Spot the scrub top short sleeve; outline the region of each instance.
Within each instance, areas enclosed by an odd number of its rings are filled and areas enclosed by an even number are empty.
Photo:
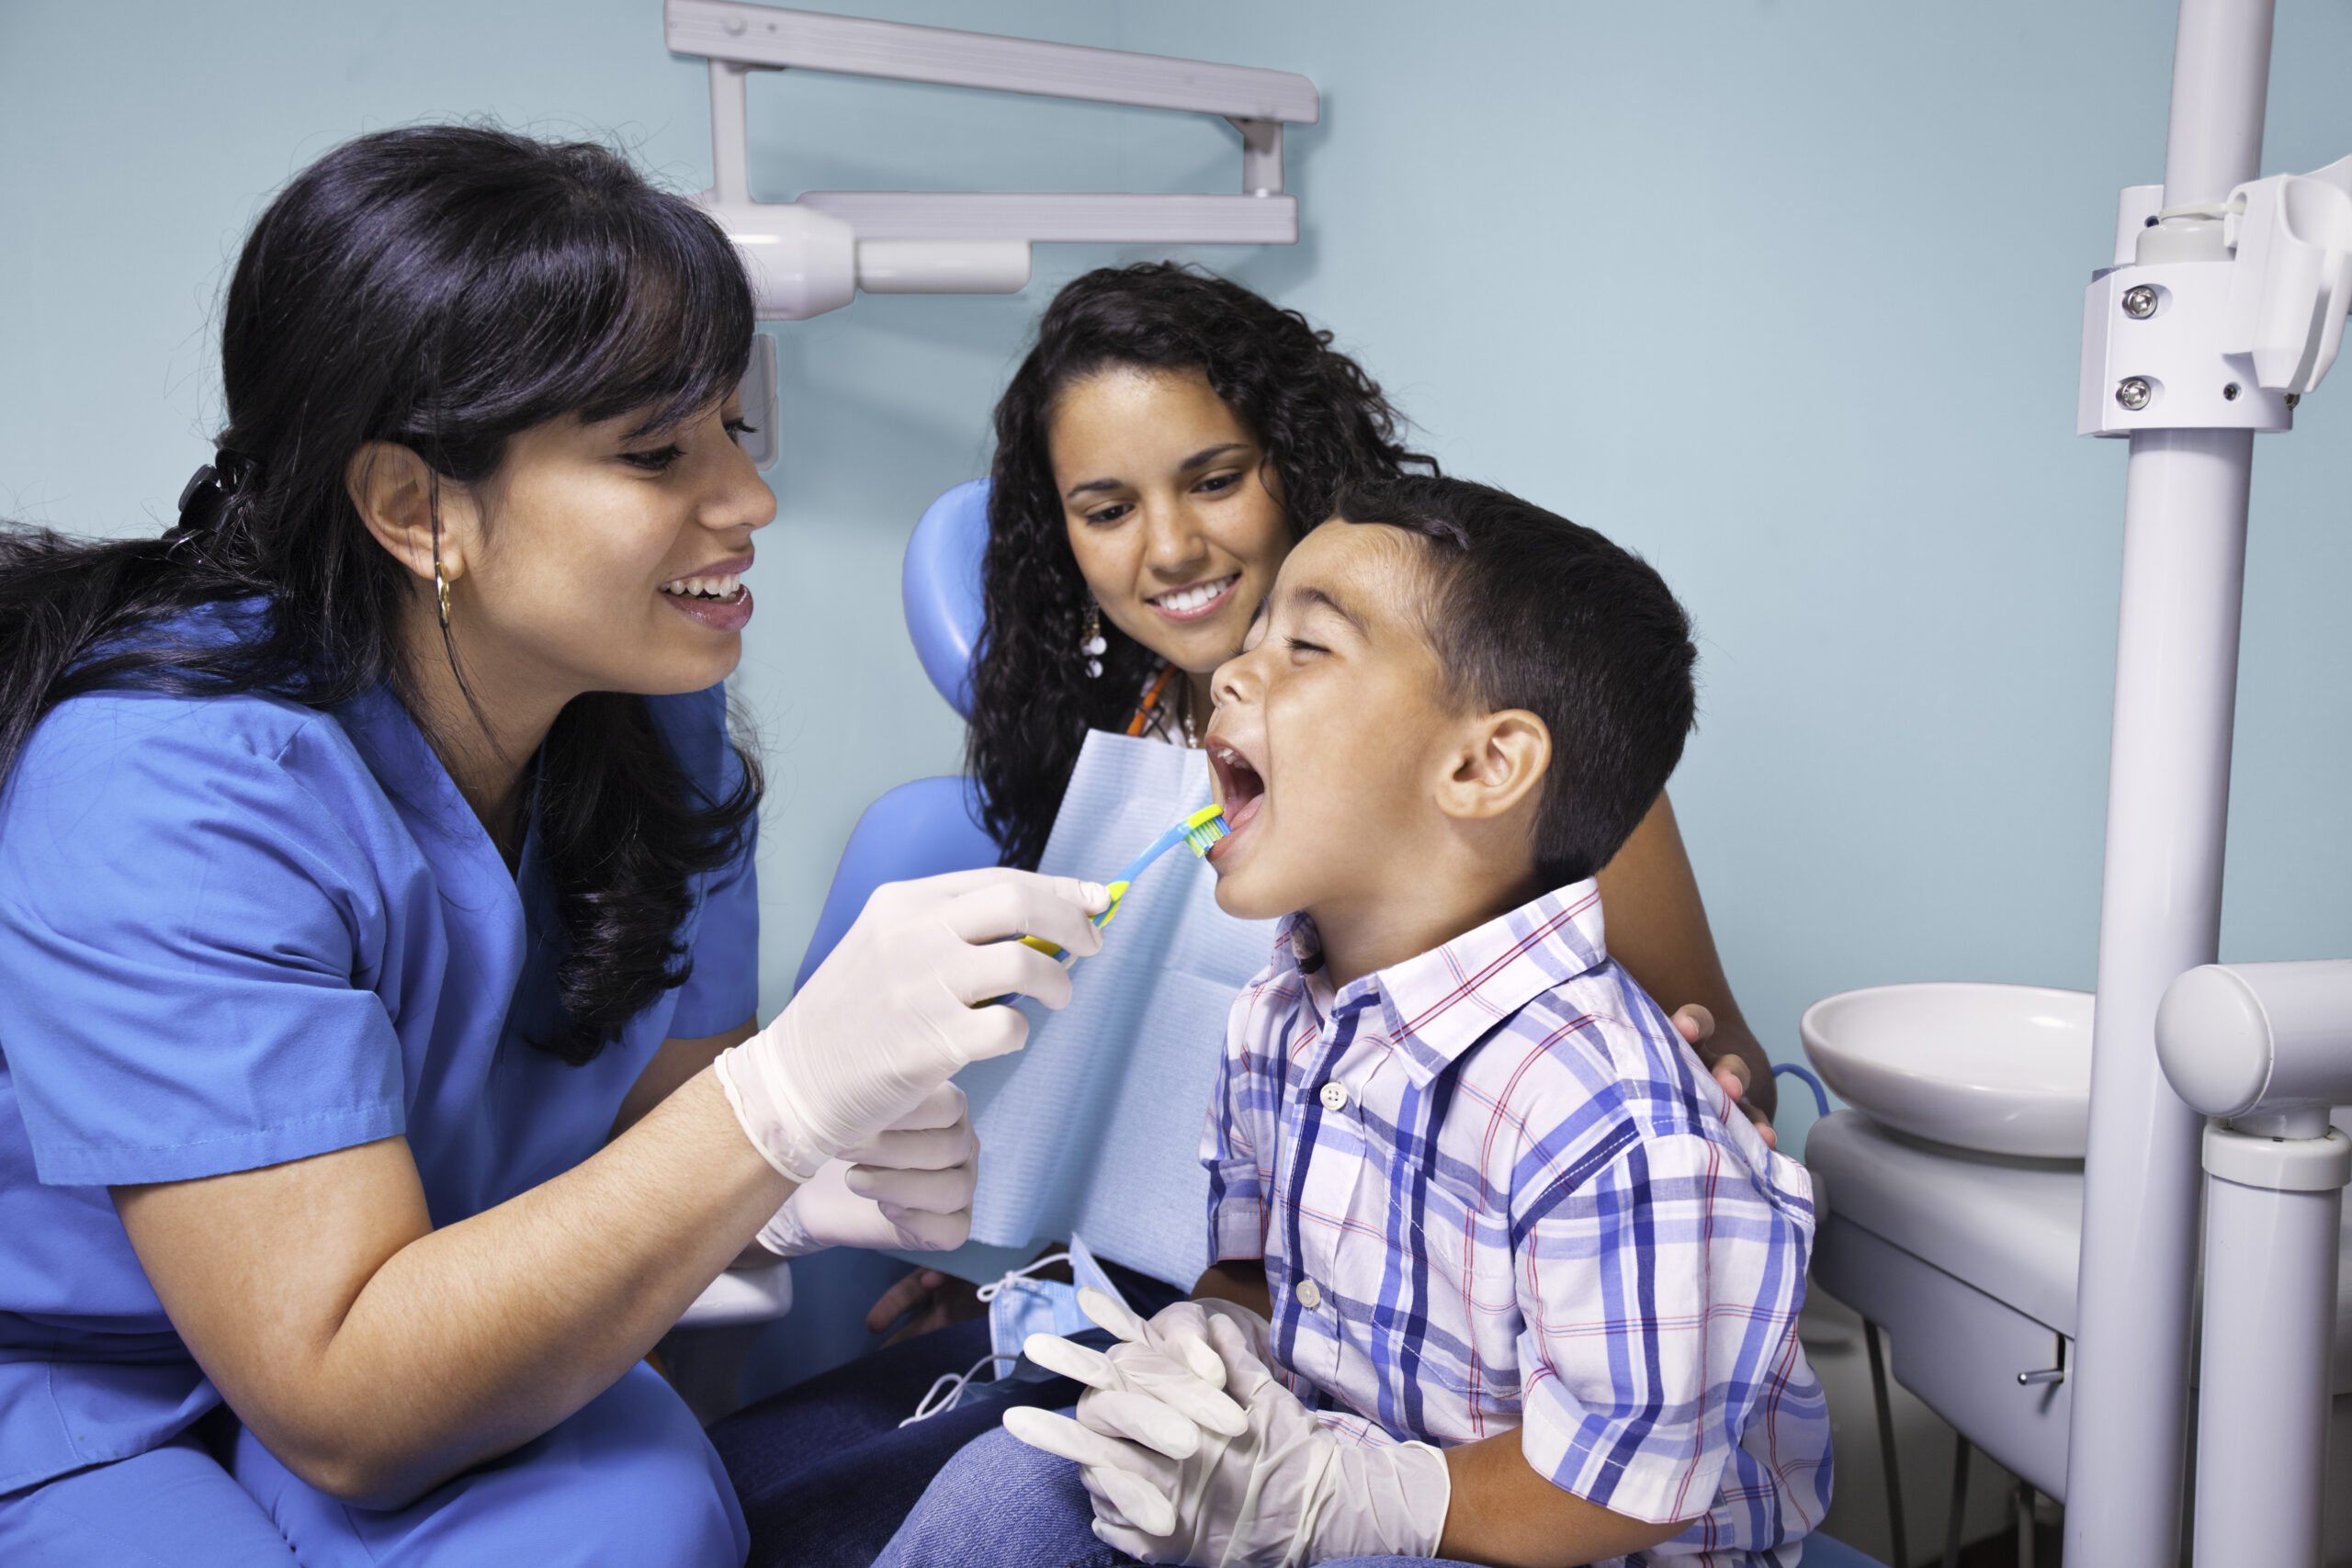
[[[39,1178],[44,1184],[128,1184],[184,1179],[284,1162],[403,1132],[401,1047],[378,988],[388,934],[404,917],[383,874],[401,861],[407,839],[379,794],[371,801],[341,729],[319,713],[255,697],[235,700],[236,723],[220,723],[222,704],[125,693],[68,703],[43,724],[11,777],[0,845],[0,1033]]]

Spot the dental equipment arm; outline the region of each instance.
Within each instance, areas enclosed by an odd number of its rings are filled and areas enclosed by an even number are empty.
[[[854,292],[1010,293],[1027,284],[1032,243],[1295,243],[1296,199],[1283,193],[1282,126],[1318,119],[1319,97],[1311,81],[1295,73],[717,0],[664,0],[665,38],[672,51],[709,59],[714,138],[714,187],[701,198],[737,243],[751,274],[760,319],[803,319],[847,305]],[[748,183],[745,75],[786,67],[1208,114],[1227,119],[1241,134],[1243,195],[808,192],[791,203],[754,203]]]
[[[2201,1145],[2206,1181],[2203,1319],[2196,1468],[2195,1562],[2311,1563],[2321,1558],[2343,1191],[2352,1176],[2352,1140],[2330,1125],[2330,1107],[2352,1102],[2352,961],[2200,965],[2178,976],[2165,991],[2155,1019],[2156,1051],[2169,1082],[2190,1109],[2209,1117]]]
[[[2156,1014],[2167,986],[2217,955],[2255,434],[2290,430],[2296,403],[2316,387],[2338,350],[2352,291],[2352,164],[2339,163],[2308,175],[2259,176],[2274,27],[2272,0],[2179,0],[2163,185],[2128,187],[2118,206],[2111,263],[2094,274],[2084,298],[2077,395],[2077,433],[2129,438],[2090,1097],[2066,1470],[2064,1556],[2071,1568],[2131,1568],[2178,1560],[2198,1227],[2200,1118],[2166,1081],[2154,1049]],[[2227,1488],[2196,1508],[2199,1555],[2226,1507]],[[2288,1561],[2232,1541],[2222,1560]]]

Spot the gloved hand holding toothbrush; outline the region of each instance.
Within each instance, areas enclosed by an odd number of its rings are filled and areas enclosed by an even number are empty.
[[[1007,1411],[1005,1428],[1023,1441],[1077,1462],[1094,1506],[1096,1537],[1142,1561],[1234,1568],[1281,1568],[1354,1556],[1433,1556],[1442,1533],[1452,1493],[1451,1472],[1442,1451],[1420,1442],[1364,1449],[1328,1430],[1271,1371],[1266,1321],[1234,1303],[1178,1303],[1145,1325],[1094,1292],[1080,1295],[1090,1316],[1124,1341],[1105,1355],[1041,1335],[1026,1346],[1031,1359],[1089,1384],[1074,1420],[1028,1407]]]
[[[767,1029],[717,1058],[716,1074],[746,1136],[775,1169],[797,1185],[810,1182],[825,1164],[889,1128],[967,1063],[1010,1053],[1025,1043],[1028,1021],[1017,1009],[978,1004],[1016,991],[1057,1010],[1070,999],[1070,978],[1059,964],[1013,937],[1036,936],[1082,956],[1098,952],[1103,938],[1088,918],[1109,903],[1102,886],[1007,869],[987,869],[880,886],[836,948]]]

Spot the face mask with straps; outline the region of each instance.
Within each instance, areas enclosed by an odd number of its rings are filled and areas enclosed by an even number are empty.
[[[1026,1339],[1035,1333],[1066,1337],[1090,1331],[1095,1327],[1078,1304],[1078,1289],[1091,1286],[1127,1306],[1125,1297],[1081,1240],[1073,1235],[1068,1250],[1044,1257],[978,1289],[978,1299],[988,1306],[991,1352],[962,1374],[947,1373],[936,1380],[903,1427],[955,1408],[975,1381],[996,1381],[995,1367],[1019,1365]],[[1035,1277],[1038,1271],[1060,1262],[1069,1262],[1074,1278],[1070,1284]],[[986,1380],[979,1378],[983,1369],[991,1369]]]

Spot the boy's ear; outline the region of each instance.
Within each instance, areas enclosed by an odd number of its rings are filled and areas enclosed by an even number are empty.
[[[443,578],[454,583],[465,573],[469,548],[474,541],[474,513],[465,486],[439,481],[421,456],[408,446],[379,441],[364,444],[345,467],[345,489],[364,524],[382,547],[425,584],[433,581],[435,564],[435,512],[439,511],[438,557]]]
[[[1439,807],[1447,816],[1460,821],[1491,821],[1506,816],[1534,796],[1548,768],[1553,747],[1547,728],[1539,716],[1523,709],[1505,709],[1477,716],[1466,722],[1439,789]]]

